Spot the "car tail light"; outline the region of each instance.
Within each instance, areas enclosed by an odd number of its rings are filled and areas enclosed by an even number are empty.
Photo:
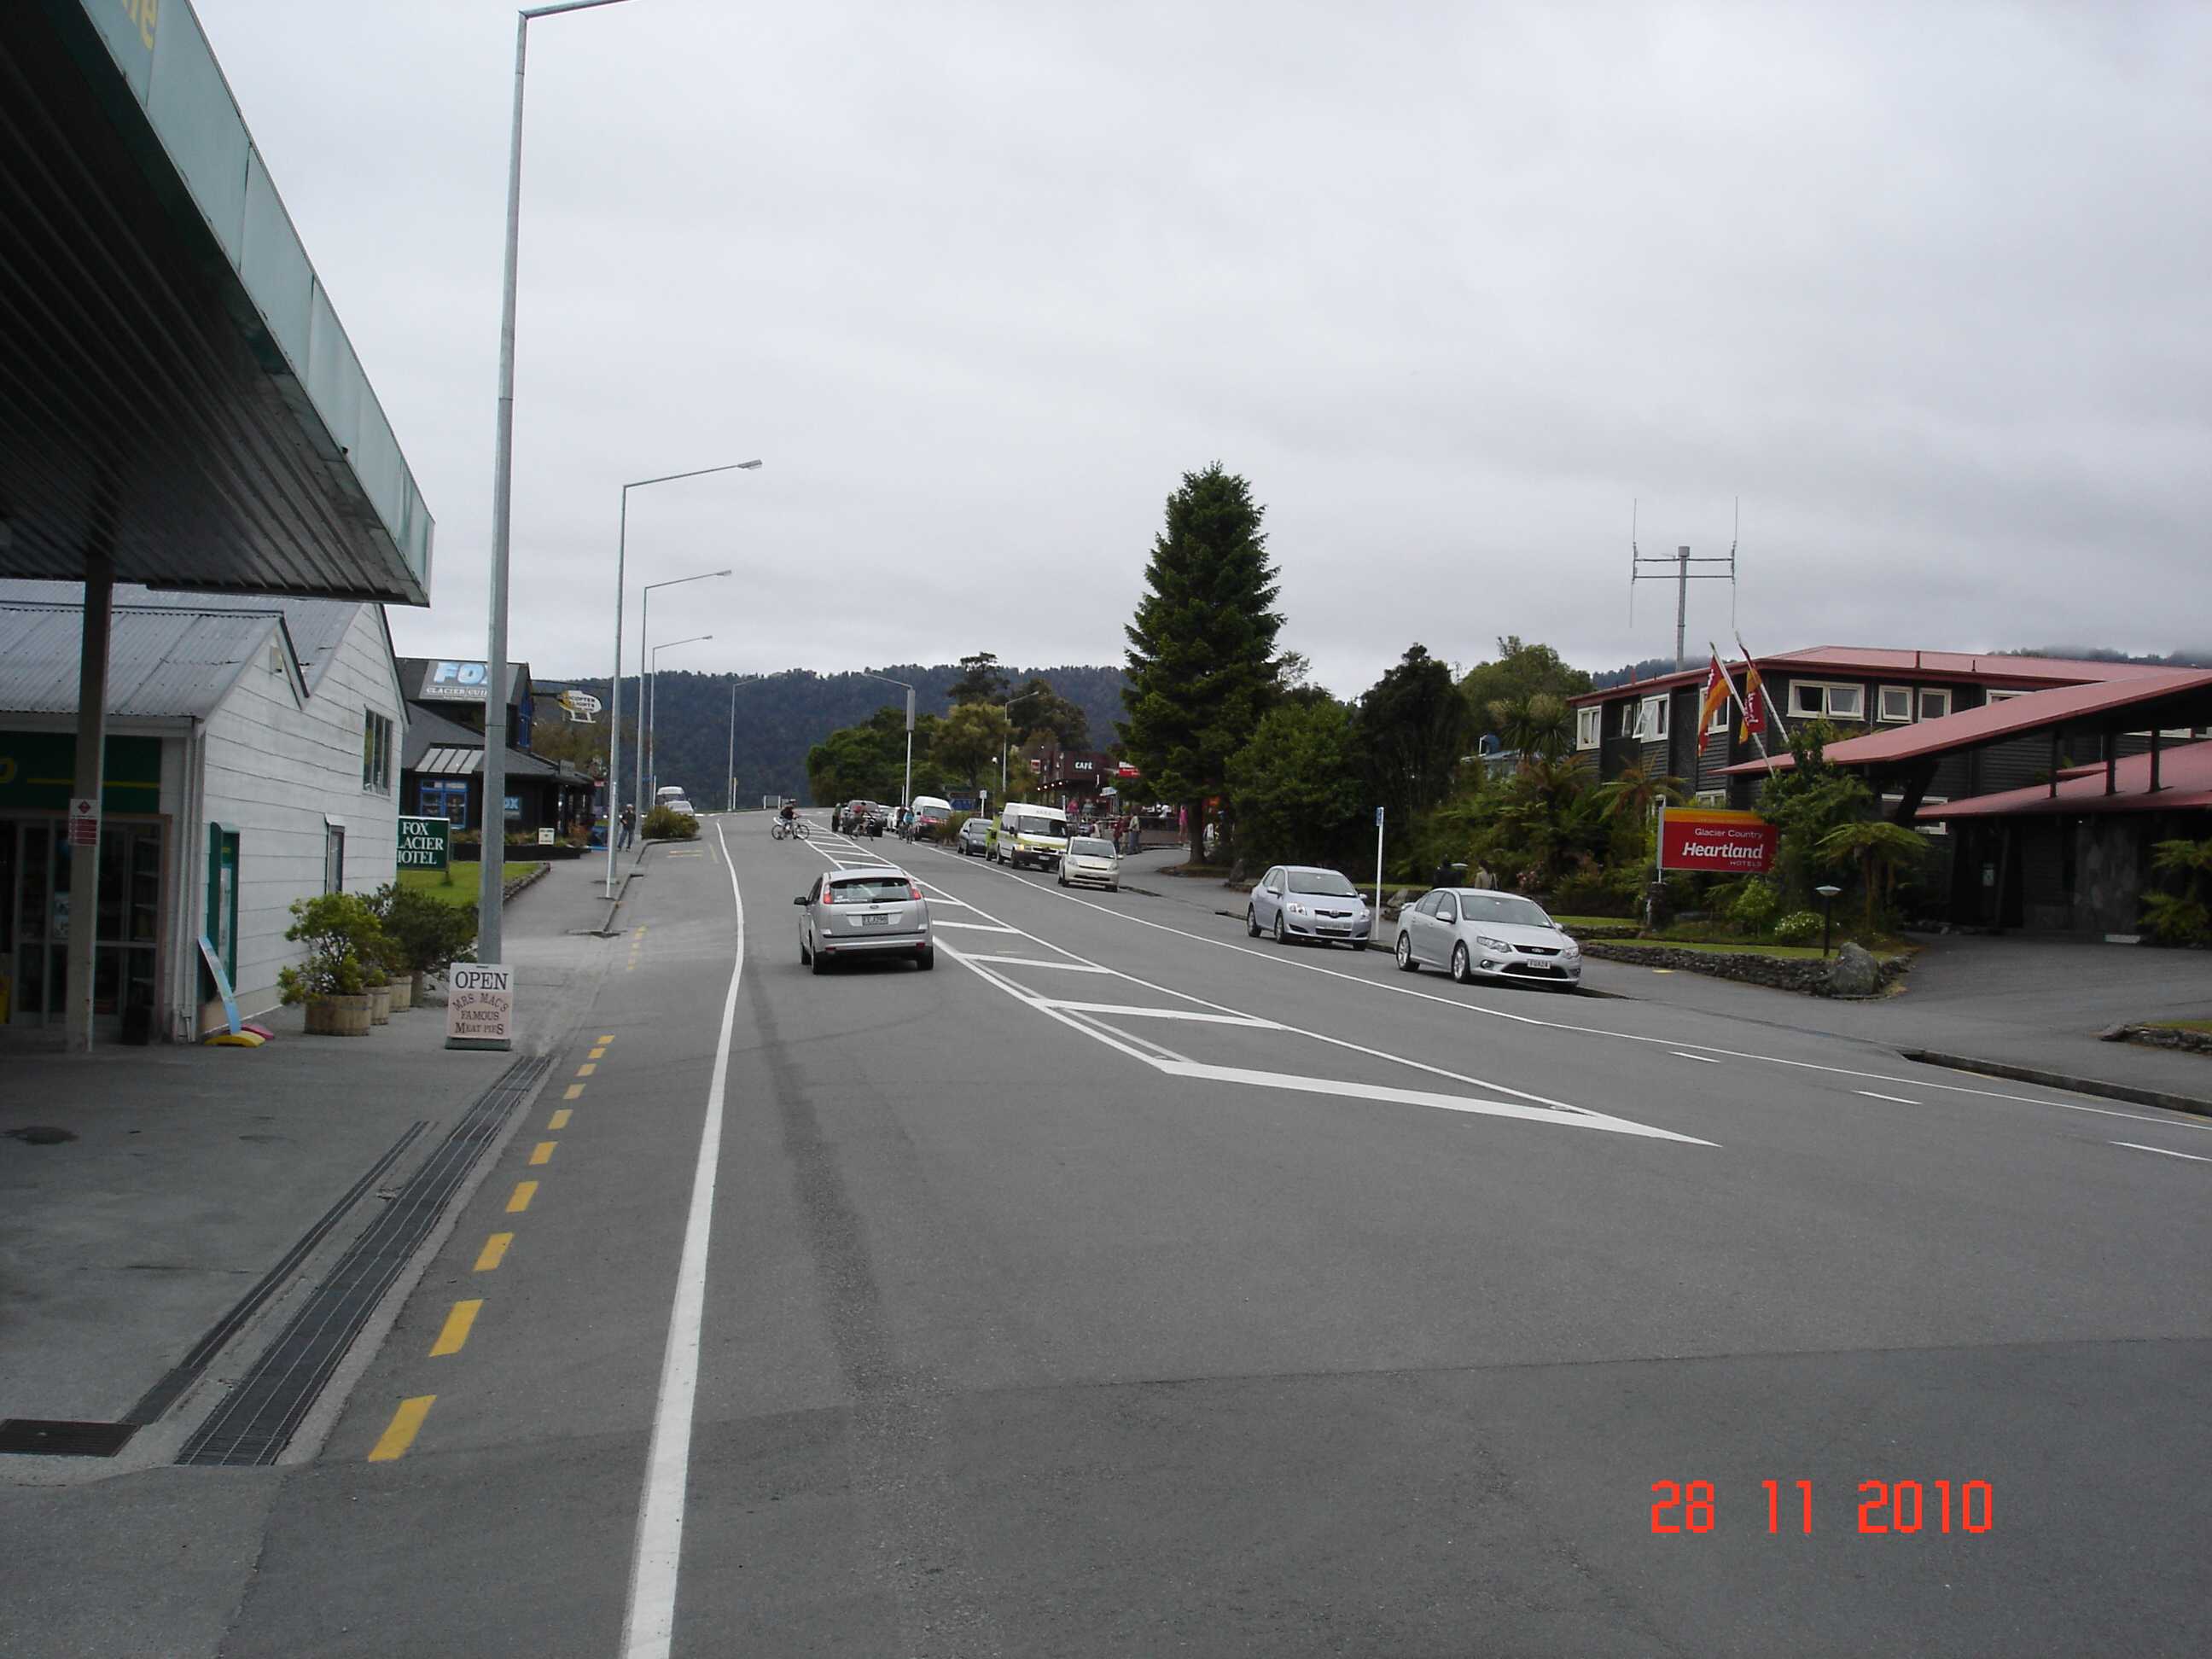
[[[925,896],[918,883],[909,882],[909,895],[911,899],[917,901],[923,900]]]
[[[834,889],[825,885],[822,891],[819,902],[825,906],[834,904]]]

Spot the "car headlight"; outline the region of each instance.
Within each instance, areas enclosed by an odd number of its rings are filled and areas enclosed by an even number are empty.
[[[1495,953],[1504,954],[1511,953],[1513,947],[1507,942],[1486,936],[1478,935],[1475,942],[1483,949]]]
[[[1304,916],[1309,914],[1307,907],[1302,903],[1291,901],[1287,907],[1290,914],[1299,916]]]

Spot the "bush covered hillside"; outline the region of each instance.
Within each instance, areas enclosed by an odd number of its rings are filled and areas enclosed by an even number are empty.
[[[718,810],[723,805],[732,685],[736,688],[736,769],[739,805],[757,805],[762,795],[781,793],[807,801],[806,752],[836,729],[859,725],[882,706],[904,707],[900,688],[850,672],[823,675],[799,669],[767,676],[663,672],[658,678],[655,748],[659,781],[685,787],[702,810]],[[1092,743],[1101,748],[1113,742],[1115,721],[1124,717],[1120,666],[1005,667],[1014,687],[1040,676],[1088,716]],[[963,674],[959,665],[888,665],[880,672],[917,686],[917,712],[943,715],[950,707],[948,690]],[[548,674],[537,678],[544,726],[550,730],[560,719],[550,708],[551,694],[571,685],[607,700],[608,682],[588,678],[564,679]],[[623,776],[631,775],[637,681],[625,675],[623,688]]]

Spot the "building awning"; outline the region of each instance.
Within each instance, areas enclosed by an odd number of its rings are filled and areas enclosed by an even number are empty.
[[[2212,726],[2212,670],[2161,670],[2154,675],[2032,692],[1934,720],[1887,727],[1829,744],[1824,756],[1831,763],[1849,768],[1891,766],[1936,758],[2040,732],[2071,728],[2126,731]],[[1754,775],[1768,770],[1766,761],[1754,760],[1723,768],[1723,775]],[[1795,763],[1788,754],[1779,754],[1773,764],[1784,769]]]
[[[465,776],[476,775],[481,769],[483,750],[480,748],[434,747],[410,769],[430,776]]]
[[[2212,809],[2212,742],[2197,742],[2163,750],[2158,759],[2160,787],[2154,793],[2150,788],[2152,756],[2147,753],[2121,757],[2113,765],[2113,793],[2106,793],[2106,767],[2071,769],[2062,774],[2055,794],[2048,782],[1921,808],[1915,820],[1922,823],[2031,816],[2074,816]]]
[[[86,576],[88,550],[106,550],[115,578],[167,587],[428,604],[433,523],[386,416],[274,186],[189,4],[91,0],[13,0],[0,20],[0,575],[75,581]]]

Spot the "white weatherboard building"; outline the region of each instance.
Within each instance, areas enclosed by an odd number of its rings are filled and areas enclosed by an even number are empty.
[[[73,769],[82,605],[76,584],[15,580],[0,584],[0,1036],[62,1029],[69,933],[88,921],[95,927],[95,1020],[102,1036],[196,1041],[222,1014],[199,941],[209,939],[248,1016],[276,1005],[278,968],[300,960],[300,948],[285,940],[292,901],[328,890],[368,891],[394,878],[403,700],[381,607],[372,604],[154,592],[118,584],[112,626],[98,904],[81,900],[66,823]]]

